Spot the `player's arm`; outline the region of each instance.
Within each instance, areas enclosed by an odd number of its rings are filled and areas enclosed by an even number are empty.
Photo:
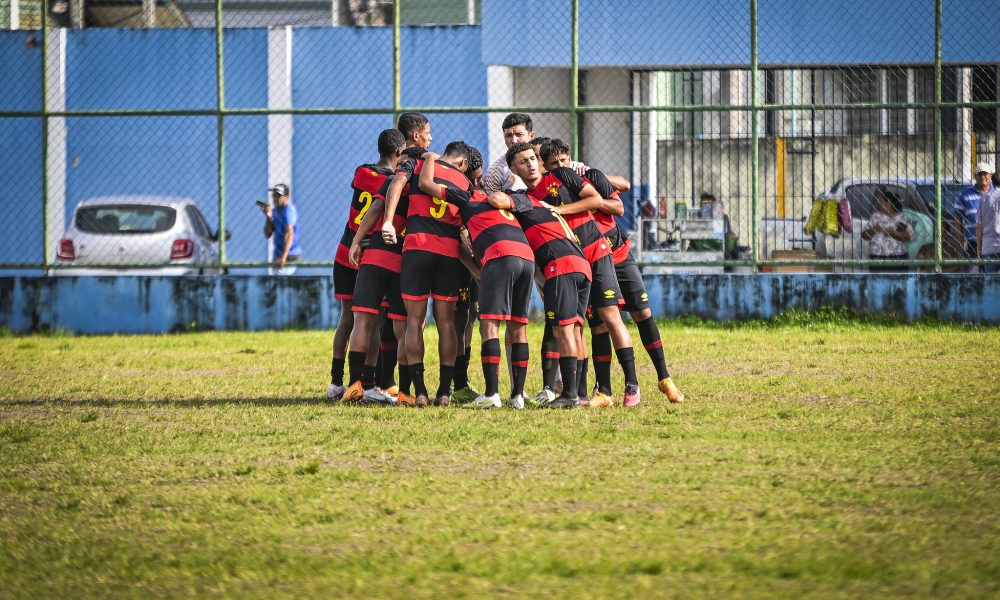
[[[405,173],[396,172],[393,176],[385,196],[385,209],[384,213],[385,217],[382,229],[383,238],[387,243],[392,244],[396,243],[396,234],[395,229],[392,223],[398,206],[402,190],[407,181],[408,177]]]
[[[379,217],[383,214],[385,206],[383,199],[376,197],[370,208],[365,214],[352,240],[349,252],[349,260],[354,267],[359,265],[362,252],[361,243],[366,236],[374,227]]]
[[[471,239],[466,229],[463,228],[461,232],[461,240],[459,254],[459,259],[472,275],[477,280],[481,279],[481,268],[475,258],[471,244]]]
[[[591,184],[585,182],[578,194],[578,200],[569,204],[561,205],[554,208],[559,215],[575,214],[593,210],[600,210],[604,204],[605,201]]]
[[[488,200],[489,204],[495,208],[510,210],[514,208],[513,200],[511,196],[501,191],[494,191],[489,193]]]
[[[624,216],[624,203],[617,197],[612,198],[602,198],[602,203],[598,210],[604,213],[616,216]]]
[[[620,192],[628,192],[630,189],[630,182],[621,176],[617,175],[606,175],[609,182]]]
[[[419,186],[422,191],[434,198],[445,199],[445,191],[444,186],[438,184],[434,181],[435,173],[435,162],[440,156],[433,152],[427,152],[422,156],[423,162],[422,169],[418,181]]]

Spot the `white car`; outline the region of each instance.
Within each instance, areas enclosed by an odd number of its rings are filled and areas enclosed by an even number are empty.
[[[837,259],[858,260],[870,258],[870,243],[862,239],[861,233],[877,208],[876,194],[881,190],[893,191],[901,201],[904,211],[909,210],[929,218],[932,225],[936,214],[933,178],[880,177],[876,178],[852,178],[840,180],[820,197],[839,200],[845,197],[852,208],[852,233],[841,230],[838,237],[828,236],[818,229],[815,234],[815,247],[818,255]],[[958,258],[961,253],[962,242],[953,225],[953,206],[956,195],[964,187],[973,183],[954,180],[942,180],[942,206],[943,256]],[[922,256],[933,258],[933,239],[921,249]],[[839,267],[837,271],[865,271],[863,267]]]
[[[219,261],[218,234],[210,229],[200,210],[190,198],[161,196],[108,196],[85,199],[76,207],[72,220],[58,246],[54,275],[189,275],[219,273],[218,267],[211,266]],[[60,265],[82,265],[86,268],[59,268]]]

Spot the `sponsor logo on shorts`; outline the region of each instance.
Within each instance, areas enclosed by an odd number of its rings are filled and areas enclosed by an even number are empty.
[[[555,313],[552,311],[548,311],[546,314],[547,319],[552,320],[556,319],[555,318]]]
[[[641,295],[641,301],[644,302],[648,302],[648,293],[644,292]]]
[[[613,290],[608,289],[610,290],[605,290],[604,294],[605,298],[610,299],[615,298],[616,294],[617,293]]]

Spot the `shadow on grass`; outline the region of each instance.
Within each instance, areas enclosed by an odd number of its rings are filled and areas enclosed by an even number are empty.
[[[204,408],[226,406],[226,405],[264,407],[315,406],[329,407],[348,406],[353,409],[372,408],[393,408],[374,405],[343,405],[322,399],[308,398],[221,398],[217,399],[165,399],[143,400],[81,399],[25,399],[0,401],[0,410],[4,407],[58,407],[151,408]]]

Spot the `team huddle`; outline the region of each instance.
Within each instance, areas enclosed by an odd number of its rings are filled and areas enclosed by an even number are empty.
[[[619,195],[630,187],[626,180],[573,161],[568,144],[558,139],[535,137],[530,115],[513,112],[502,123],[507,153],[485,171],[481,152],[461,141],[449,142],[441,156],[428,150],[432,139],[429,120],[421,113],[403,113],[395,129],[384,130],[378,137],[379,162],[359,166],[354,172],[352,205],[335,257],[334,288],[343,308],[334,339],[328,399],[341,402],[417,406],[457,404],[467,408],[500,408],[503,404],[499,391],[501,356],[500,325],[504,324],[512,407],[565,408],[611,406],[616,402],[611,385],[612,348],[624,374],[623,406],[638,406],[640,394],[631,336],[620,315],[628,310],[656,370],[659,390],[673,403],[685,399],[667,371],[662,342],[628,238],[613,218],[625,212]],[[526,328],[532,287],[538,285],[546,314],[542,348],[543,389],[534,396],[524,393],[530,356]],[[427,391],[424,368],[424,326],[430,298],[438,336],[439,379],[433,396]],[[468,378],[473,324],[479,315],[484,393],[472,390]],[[588,397],[588,349],[582,329],[589,324],[596,385]],[[344,386],[345,361],[350,385]]]

